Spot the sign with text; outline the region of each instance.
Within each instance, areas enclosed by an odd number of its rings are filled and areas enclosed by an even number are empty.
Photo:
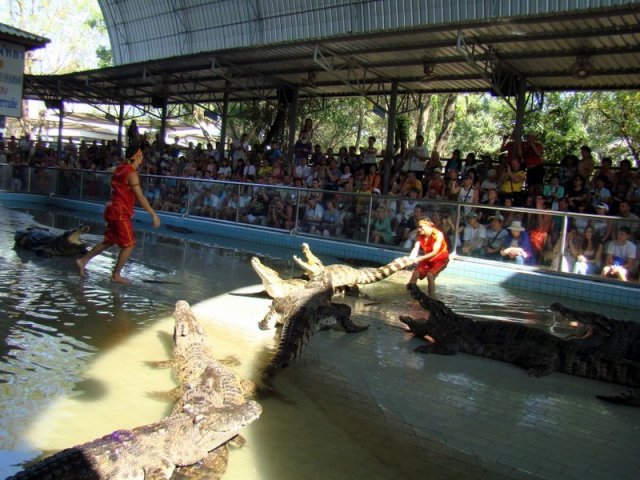
[[[0,115],[17,118],[21,117],[23,77],[25,57],[25,49],[23,46],[5,42],[0,42]]]

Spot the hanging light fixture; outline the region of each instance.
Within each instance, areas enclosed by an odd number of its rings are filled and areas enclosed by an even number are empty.
[[[590,60],[590,57],[586,55],[578,55],[575,61],[570,68],[571,75],[575,78],[581,79],[585,79],[591,76],[593,72],[593,66]]]

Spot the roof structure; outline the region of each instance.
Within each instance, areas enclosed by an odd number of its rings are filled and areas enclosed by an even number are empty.
[[[451,1],[371,0],[364,1],[324,0],[285,2],[278,0],[204,0],[179,3],[183,8],[168,0],[100,0],[112,43],[116,67],[54,76],[24,76],[25,97],[95,104],[103,103],[157,106],[165,100],[169,104],[203,104],[222,101],[226,93],[228,100],[276,99],[280,88],[297,88],[301,97],[384,96],[396,85],[400,93],[489,92],[511,95],[519,79],[526,78],[528,91],[637,89],[640,85],[640,1],[608,0],[560,0],[553,2],[510,0]]]
[[[32,50],[43,47],[50,42],[50,39],[24,31],[8,25],[0,23],[0,42],[4,41],[24,46],[26,51]]]

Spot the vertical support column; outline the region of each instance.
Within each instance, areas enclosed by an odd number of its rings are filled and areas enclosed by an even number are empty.
[[[121,101],[119,106],[118,127],[118,135],[117,139],[118,147],[119,156],[123,156],[123,133],[124,121],[124,102]]]
[[[219,157],[220,161],[225,158],[226,148],[227,125],[228,119],[229,97],[229,87],[230,83],[227,79],[225,83],[225,88],[223,97],[222,120],[220,134]]]
[[[64,109],[64,104],[61,98],[59,106],[59,114],[58,135],[57,158],[60,160],[62,157],[62,152],[63,148],[62,143],[63,139],[62,138],[63,127]]]
[[[289,104],[288,121],[288,150],[286,159],[287,165],[293,168],[294,149],[296,140],[297,127],[296,122],[298,103],[298,88],[296,87],[291,90],[291,96]]]
[[[517,93],[515,101],[516,105],[516,114],[514,132],[514,148],[519,151],[520,142],[523,137],[526,102],[526,93],[527,81],[525,77],[518,77]]]
[[[383,188],[382,193],[387,194],[389,190],[389,186],[394,149],[394,140],[398,90],[398,86],[397,82],[393,82],[390,97],[388,113],[387,135],[385,152],[383,162]]]
[[[165,144],[167,125],[167,99],[163,98],[161,110],[161,122],[159,136],[160,134],[160,140]]]

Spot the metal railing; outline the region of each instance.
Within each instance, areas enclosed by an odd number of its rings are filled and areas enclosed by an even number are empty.
[[[267,184],[245,183],[177,177],[141,175],[141,188],[154,209],[169,215],[198,218],[214,222],[241,224],[251,228],[267,229],[305,236],[316,236],[367,245],[378,244],[386,248],[407,252],[415,243],[415,222],[410,221],[417,205],[444,232],[453,255],[517,264],[515,260],[495,253],[490,254],[485,247],[466,250],[464,226],[468,213],[475,212],[483,225],[498,213],[505,219],[504,227],[518,220],[527,233],[532,247],[532,257],[523,263],[549,271],[597,277],[605,257],[606,242],[612,240],[621,226],[626,225],[638,229],[638,223],[624,218],[525,208],[509,208],[479,204],[461,204],[456,202],[376,195],[327,190],[317,190]],[[103,204],[110,199],[111,172],[20,166],[0,165],[0,190],[60,197]],[[600,260],[583,265],[578,258],[583,231],[589,227],[605,237]],[[486,244],[496,239],[497,232],[486,227]]]

